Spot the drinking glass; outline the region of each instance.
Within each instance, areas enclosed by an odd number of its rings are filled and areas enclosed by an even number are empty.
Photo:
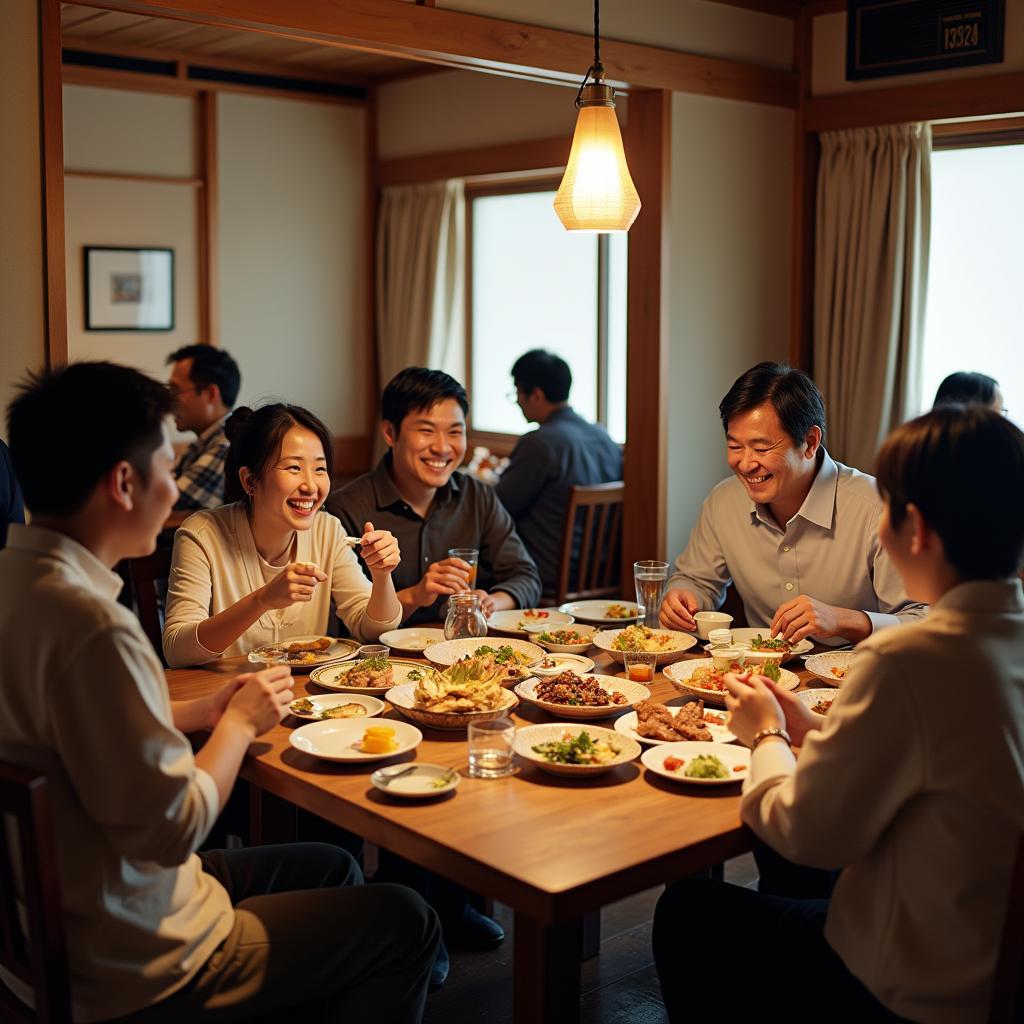
[[[510,775],[513,770],[513,760],[515,728],[511,720],[505,717],[486,721],[468,723],[468,774],[473,777],[482,778],[495,778]]]
[[[468,564],[470,568],[470,573],[468,585],[471,590],[475,588],[479,557],[479,550],[472,548],[452,548],[448,550],[448,557],[460,559]]]
[[[368,644],[358,647],[357,656],[361,659],[366,659],[382,656],[386,658],[390,656],[390,647],[382,644]]]
[[[456,639],[482,637],[487,635],[487,625],[481,606],[479,593],[471,592],[451,595],[448,600],[448,610],[444,625],[444,633],[447,640]]]
[[[634,562],[634,577],[637,603],[639,607],[638,622],[650,628],[657,628],[659,624],[659,612],[667,582],[669,566],[667,562],[652,560]]]
[[[630,681],[646,684],[650,683],[653,679],[656,671],[657,653],[644,651],[625,651],[624,656],[624,663],[627,675]]]

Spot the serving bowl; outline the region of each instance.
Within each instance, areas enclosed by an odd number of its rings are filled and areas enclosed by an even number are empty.
[[[464,658],[473,656],[476,650],[482,646],[488,646],[495,649],[506,645],[526,657],[530,663],[543,658],[545,651],[535,643],[515,638],[503,637],[486,637],[449,640],[428,646],[424,651],[424,657],[438,668],[445,668]]]
[[[694,659],[678,664],[667,666],[663,673],[671,682],[679,693],[698,697],[708,702],[724,705],[726,692],[691,684],[690,677],[700,668],[713,668],[712,658],[707,659]],[[785,669],[780,669],[780,677],[778,684],[783,690],[795,690],[799,685],[799,677],[794,673]]]
[[[595,705],[566,705],[549,702],[537,697],[537,688],[542,684],[542,680],[528,679],[515,686],[515,693],[523,700],[559,717],[584,720],[606,718],[630,710],[639,702],[650,698],[650,691],[647,687],[629,680],[613,676],[586,674],[579,677],[585,679],[593,679],[609,693],[619,692],[626,698],[626,702],[621,704]]]
[[[687,651],[697,644],[697,638],[688,633],[658,628],[651,631],[658,635],[666,635],[672,639],[672,645],[670,649],[658,651],[658,662],[659,666],[669,665],[685,657]],[[616,649],[612,646],[615,639],[623,629],[597,631],[593,637],[593,644],[610,655],[618,664],[624,664],[624,652]]]
[[[810,673],[820,680],[834,687],[841,687],[845,678],[838,677],[832,672],[832,668],[847,672],[856,655],[856,651],[846,651],[844,652],[825,652],[813,655],[805,659],[805,666]]]
[[[823,713],[819,711],[815,711],[815,705],[822,701],[832,702],[836,699],[837,691],[832,688],[813,688],[800,691],[795,695],[814,713],[825,719],[828,712]]]
[[[566,723],[532,725],[517,729],[515,740],[515,752],[524,760],[534,764],[550,774],[566,777],[585,777],[599,775],[612,770],[618,766],[635,760],[641,754],[641,747],[635,740],[617,733],[613,730],[589,724]],[[561,740],[568,733],[574,736],[585,731],[595,740],[605,740],[611,742],[620,751],[611,762],[595,765],[577,765],[552,762],[533,750],[533,746],[548,742]]]
[[[417,706],[414,694],[417,684],[407,683],[392,688],[386,695],[386,699],[400,714],[421,725],[432,728],[450,731],[465,731],[468,727],[469,723],[487,721],[503,717],[519,704],[519,699],[514,692],[508,689],[502,689],[502,701],[497,708],[460,712],[441,712],[431,711]]]
[[[547,651],[554,653],[573,654],[584,654],[592,645],[593,629],[586,630],[570,627],[555,627],[554,632],[568,629],[582,637],[581,642],[573,644],[551,642],[541,639],[542,632],[551,632],[548,630],[531,634],[533,640]]]

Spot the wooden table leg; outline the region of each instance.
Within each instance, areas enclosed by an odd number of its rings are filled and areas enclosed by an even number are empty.
[[[263,845],[279,843],[295,843],[297,836],[297,809],[295,805],[271,794],[252,784],[250,788],[250,831],[252,845]]]
[[[582,930],[581,921],[577,920],[546,926],[516,911],[514,949],[514,1021],[518,1024],[578,1024],[580,1017],[580,967]]]

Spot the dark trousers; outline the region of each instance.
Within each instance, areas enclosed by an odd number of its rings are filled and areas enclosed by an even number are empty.
[[[672,1024],[688,1021],[697,1024],[778,1017],[795,1022],[868,1024],[903,1020],[886,1009],[848,970],[823,937],[828,900],[794,899],[764,895],[735,885],[693,877],[669,886],[659,901],[654,916],[652,944],[664,1002]]]
[[[798,865],[785,859],[768,845],[759,840],[755,840],[753,854],[760,876],[758,891],[762,894],[800,899],[829,899],[840,872]]]

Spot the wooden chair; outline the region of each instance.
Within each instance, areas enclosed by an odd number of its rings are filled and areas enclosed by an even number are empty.
[[[60,891],[46,778],[35,770],[0,761],[0,815],[9,824],[0,830],[0,965],[34,990],[35,1010],[29,1008],[0,984],[0,1020],[17,1024],[71,1024],[69,979]],[[27,937],[20,926],[13,865],[19,864],[22,878],[21,893],[27,928]],[[12,858],[11,839],[16,835],[16,856]]]
[[[567,601],[592,598],[621,596],[621,556],[624,484],[620,481],[604,484],[571,487],[563,528],[557,588],[551,603],[557,605]],[[578,538],[578,557],[573,559],[574,541]]]
[[[1006,907],[1006,914],[994,981],[989,1017],[990,1024],[1010,1024],[1024,1020],[1024,833],[1018,840],[1016,856]]]
[[[170,571],[172,549],[168,547],[159,547],[150,555],[139,558],[127,560],[128,573],[139,619],[143,629],[161,660],[163,662],[162,631],[160,613],[155,586],[158,581],[167,581]]]

